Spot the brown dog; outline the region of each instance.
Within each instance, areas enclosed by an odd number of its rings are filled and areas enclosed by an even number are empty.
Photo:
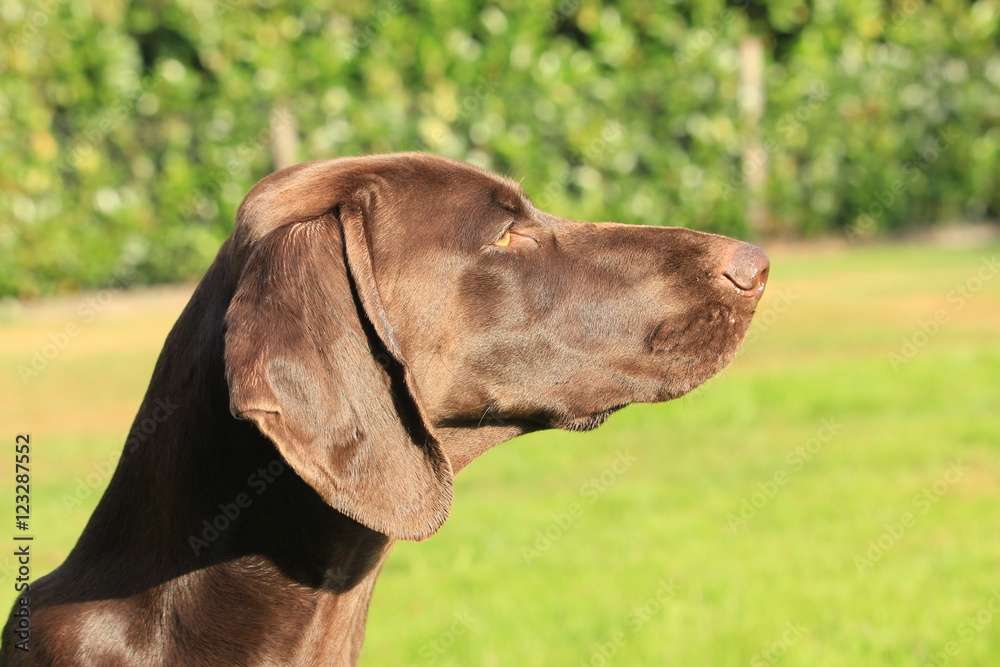
[[[61,567],[30,586],[30,652],[15,647],[25,624],[13,615],[4,632],[3,665],[147,665],[351,665],[358,659],[372,585],[394,539],[423,540],[438,530],[450,511],[453,475],[485,450],[518,435],[540,429],[592,430],[628,403],[665,401],[683,395],[725,367],[740,346],[765,283],[769,263],[761,249],[726,238],[683,229],[575,222],[543,213],[512,181],[465,164],[419,153],[302,163],[258,182],[241,206],[235,227],[166,341],[116,472],[75,548]]]

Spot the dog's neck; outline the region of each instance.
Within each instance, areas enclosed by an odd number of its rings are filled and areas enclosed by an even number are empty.
[[[214,407],[185,399],[163,425],[163,441],[155,431],[124,460],[82,538],[51,586],[59,603],[82,603],[115,625],[104,630],[110,636],[134,636],[137,631],[154,631],[137,641],[157,656],[158,646],[192,644],[215,648],[204,664],[354,664],[361,647],[368,605],[374,583],[393,541],[327,506],[321,497],[284,464],[270,443],[249,423],[228,419],[224,433],[198,433],[200,425],[214,423],[201,413]],[[173,428],[190,429],[184,451],[164,452],[157,447],[179,440]],[[163,616],[165,627],[157,628],[141,621],[142,610]],[[136,424],[150,418],[145,403]],[[192,477],[196,471],[209,471],[206,480]]]
[[[49,615],[57,626],[72,618],[89,617],[93,631],[79,637],[81,655],[114,656],[116,641],[156,658],[168,647],[183,644],[211,647],[213,664],[354,664],[361,648],[368,605],[376,578],[393,541],[331,508],[283,460],[275,448],[252,424],[231,416],[222,360],[223,335],[218,325],[226,298],[197,292],[167,340],[112,481],[73,552],[61,568],[38,583],[38,621]],[[487,449],[524,431],[516,426],[440,427],[438,434],[457,471]],[[141,618],[146,613],[156,613],[164,622],[151,624]]]
[[[376,576],[391,547],[391,540],[334,510],[283,461],[272,444],[249,423],[231,417],[222,361],[224,296],[207,293],[203,282],[167,339],[112,480],[76,546],[60,569],[32,584],[33,625],[44,633],[69,633],[76,638],[65,665],[89,655],[96,664],[116,664],[123,651],[147,655],[150,663],[181,664],[165,652],[183,645],[189,658],[199,645],[207,652],[199,664],[353,664],[360,650],[369,600]]]
[[[182,619],[188,626],[167,628],[167,632],[183,631],[202,640],[197,643],[235,652],[211,654],[217,664],[248,664],[252,657],[261,664],[355,664],[361,649],[369,603],[376,578],[393,544],[389,538],[332,509],[280,459],[272,445],[247,422],[222,417],[223,433],[191,433],[187,450],[168,453],[156,449],[163,444],[155,431],[124,460],[119,475],[131,483],[113,482],[73,555],[66,563],[60,587],[70,579],[90,582],[88,595],[78,591],[72,602],[90,603],[118,625],[109,634],[128,633],[130,619],[116,611],[115,597],[123,609],[157,610],[168,619]],[[483,450],[516,433],[509,427],[484,430],[453,427],[440,429],[439,437],[461,467]],[[214,423],[203,412],[220,408],[193,395],[177,401],[145,402],[135,423],[150,419],[155,407],[174,406],[176,413],[162,423],[164,442],[178,442],[171,429]],[[210,470],[211,479],[191,479],[195,470]],[[154,655],[157,638],[147,638]],[[98,531],[97,526],[118,528]]]

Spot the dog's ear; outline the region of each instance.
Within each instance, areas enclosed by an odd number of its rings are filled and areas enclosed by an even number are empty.
[[[422,540],[433,534],[447,518],[452,500],[452,469],[421,408],[417,388],[395,337],[376,285],[367,235],[370,196],[337,205],[311,219],[274,226],[244,252],[234,293],[226,315],[225,364],[233,415],[251,421],[272,441],[292,468],[334,508],[361,523],[395,539]],[[266,216],[258,205],[253,215]]]

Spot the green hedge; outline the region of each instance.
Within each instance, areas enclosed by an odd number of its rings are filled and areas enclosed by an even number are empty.
[[[996,175],[1000,160],[998,2],[832,2],[700,3],[695,9],[654,0],[601,3],[589,0],[279,2],[275,0],[182,0],[172,3],[129,3],[122,0],[10,2],[0,12],[0,158],[4,164],[0,205],[0,294],[22,296],[103,285],[124,274],[144,283],[194,278],[203,271],[230,229],[239,199],[254,182],[272,170],[269,119],[276,108],[293,110],[301,160],[417,148],[463,159],[514,175],[544,208],[571,217],[687,226],[737,235],[843,233],[852,238],[916,224],[996,216],[1000,206]],[[740,162],[750,134],[739,108],[740,42],[748,34],[759,35],[766,45],[766,108],[758,131],[766,168]],[[766,217],[761,230],[748,229],[749,191],[743,169],[766,169]]]

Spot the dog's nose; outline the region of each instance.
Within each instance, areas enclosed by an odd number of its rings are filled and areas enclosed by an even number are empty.
[[[728,267],[723,271],[723,275],[736,287],[739,292],[751,296],[759,297],[765,287],[768,275],[770,262],[768,256],[760,247],[747,243],[741,243],[732,254]]]

